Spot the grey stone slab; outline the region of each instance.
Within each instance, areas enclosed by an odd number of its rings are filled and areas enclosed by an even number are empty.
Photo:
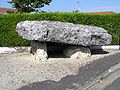
[[[112,38],[110,34],[108,34],[108,32],[104,29],[99,27],[84,25],[70,23],[66,22],[50,21],[21,21],[21,22],[17,24],[16,28],[16,32],[17,31],[19,35],[28,40],[37,40],[41,42],[53,42],[66,44],[79,45],[85,46],[96,45],[103,45],[110,44],[112,40]]]

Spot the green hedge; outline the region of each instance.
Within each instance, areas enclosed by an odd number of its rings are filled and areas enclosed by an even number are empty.
[[[89,25],[101,27],[105,29],[111,34],[112,34],[112,40],[113,38],[112,44],[118,44],[118,36],[120,36],[120,14],[102,15],[82,14],[84,13],[57,13],[59,12],[54,13],[50,12],[52,13],[43,12],[45,13],[31,14],[12,14],[4,15],[0,15],[0,46],[25,46],[29,45],[29,41],[26,40],[21,38],[22,37],[19,37],[15,30],[17,23],[21,21],[28,20],[45,20],[56,21],[69,22],[77,24]]]

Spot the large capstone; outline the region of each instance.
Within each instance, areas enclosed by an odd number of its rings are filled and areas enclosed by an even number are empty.
[[[70,23],[66,22],[50,21],[23,21],[19,23],[18,22],[16,29],[19,35],[28,40],[36,40],[42,42],[53,42],[66,44],[79,45],[85,46],[98,45],[103,45],[110,44],[112,39],[111,35],[109,34],[108,33],[105,29],[99,27],[84,25]]]

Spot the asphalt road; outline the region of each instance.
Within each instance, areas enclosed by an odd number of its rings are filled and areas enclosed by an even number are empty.
[[[40,82],[36,82],[26,86],[24,86],[16,90],[78,90],[76,89],[83,90],[78,88],[83,87],[84,87],[84,86],[92,81],[97,77],[102,74],[102,73],[106,71],[111,67],[119,63],[120,63],[120,53],[117,53],[117,54],[103,58],[99,60],[95,61],[92,63],[80,68],[78,74],[79,75],[69,75],[63,78],[59,81],[58,82],[50,80]],[[118,81],[115,81],[113,85],[115,84],[117,85],[116,83],[120,81],[120,79],[116,80]],[[103,89],[106,90],[111,90],[109,89]],[[117,89],[112,89],[115,90]],[[108,87],[110,87],[109,85]],[[117,90],[119,90],[118,88]]]
[[[96,78],[97,79],[90,84],[90,85],[85,87],[84,90],[120,90],[120,85],[119,87],[120,83],[119,80],[120,82],[120,63],[112,67],[103,74]],[[78,90],[82,90],[80,89],[82,88],[78,89]]]
[[[104,90],[120,90],[120,78],[119,78],[112,83],[103,89]]]

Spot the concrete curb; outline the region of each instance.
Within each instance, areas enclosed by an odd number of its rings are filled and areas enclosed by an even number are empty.
[[[0,53],[16,53],[25,52],[29,52],[30,51],[30,47],[24,47],[20,46],[22,47],[0,47]]]
[[[97,45],[93,46],[90,46],[90,49],[95,50],[120,50],[120,45],[108,45],[106,46]]]
[[[0,53],[12,53],[21,52],[26,51],[24,52],[29,52],[31,47],[30,46],[26,47],[24,46],[21,46],[17,47],[0,47]],[[107,50],[120,50],[120,45],[110,45],[108,46],[91,46],[90,49],[93,50],[100,50],[98,49]]]
[[[116,65],[110,68],[110,69],[103,73],[99,76],[93,81],[89,84],[88,84],[83,87],[82,86],[82,90],[93,90],[90,88],[93,88],[97,86],[98,87],[100,86],[101,87],[99,84],[100,82],[101,81],[108,77],[109,79],[109,76],[117,72],[118,71],[120,71],[120,63]],[[108,84],[115,80],[117,77],[116,78],[112,78],[114,79],[110,82]],[[81,87],[77,89],[77,90],[81,90]],[[96,90],[95,88],[94,90]],[[100,89],[96,89],[98,90]],[[107,85],[107,84],[106,83],[106,85]]]

